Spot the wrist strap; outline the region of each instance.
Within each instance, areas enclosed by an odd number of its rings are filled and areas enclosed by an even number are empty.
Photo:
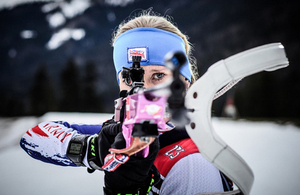
[[[92,169],[97,170],[104,170],[101,167],[101,165],[98,152],[98,140],[97,142],[98,135],[96,134],[92,136],[89,143],[88,152],[88,163]],[[92,171],[87,171],[90,172],[94,172]]]
[[[78,166],[85,166],[82,162],[86,153],[87,145],[87,140],[90,135],[89,135],[81,134],[83,135],[79,135],[72,138],[71,139],[68,146],[67,150],[66,155],[72,162]]]

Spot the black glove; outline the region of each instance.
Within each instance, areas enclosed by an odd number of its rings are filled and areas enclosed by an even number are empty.
[[[146,194],[149,188],[151,181],[153,184],[153,175],[155,176],[154,180],[156,180],[155,183],[159,180],[159,174],[153,163],[158,153],[159,149],[159,141],[157,138],[150,146],[149,151],[149,155],[145,158],[133,156],[130,156],[130,158],[127,162],[123,164],[114,171],[110,172],[105,171],[105,183],[104,194],[117,194],[119,193],[123,194]],[[116,123],[111,120],[105,124],[101,130],[98,135],[99,155],[101,164],[104,165],[104,159],[109,152],[108,149],[111,148],[121,149],[126,147],[125,141],[123,137],[122,130],[122,123]]]
[[[109,154],[109,148],[122,148],[125,141],[122,135],[121,129],[121,125],[117,125],[113,120],[109,120],[103,124],[103,127],[99,134],[91,135],[83,134],[73,137],[70,141],[66,153],[67,157],[75,164],[78,166],[86,166],[83,162],[84,158],[87,152],[87,159],[88,163],[91,168],[88,168],[88,172],[92,173],[96,170],[104,170],[100,167],[102,167],[104,163],[104,159],[107,154]],[[110,126],[109,124],[113,122],[114,125]]]
[[[130,156],[129,160],[125,163],[120,165],[116,170],[111,172],[105,171],[105,181],[104,194],[147,194],[149,187],[159,181],[160,175],[153,163],[159,151],[159,140],[157,139],[149,146],[149,154],[146,158],[133,156]],[[83,159],[87,150],[87,161],[92,169],[88,168],[88,172],[92,173],[96,170],[104,170],[101,168],[104,164],[104,160],[107,155],[110,154],[109,149],[111,148],[122,149],[126,147],[126,144],[122,132],[122,123],[117,123],[113,120],[109,120],[103,124],[101,131],[99,133],[92,136],[88,135],[80,135],[71,139],[67,151],[67,155],[73,162],[79,166],[84,166]]]

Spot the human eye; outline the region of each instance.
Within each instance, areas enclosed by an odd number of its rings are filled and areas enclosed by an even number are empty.
[[[165,73],[154,73],[152,77],[153,80],[155,81],[159,81],[163,79],[165,75]]]

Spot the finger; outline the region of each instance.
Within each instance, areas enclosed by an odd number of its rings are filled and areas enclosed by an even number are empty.
[[[117,134],[115,138],[114,142],[111,147],[117,149],[122,149],[126,147],[126,143],[124,137],[123,138],[123,133],[121,132]]]
[[[116,135],[122,131],[122,124],[120,123],[116,123],[114,124],[110,124],[102,128],[104,129],[101,130],[104,135],[105,133],[105,136],[115,137]]]

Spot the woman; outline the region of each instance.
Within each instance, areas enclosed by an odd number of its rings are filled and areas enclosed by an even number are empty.
[[[105,194],[132,193],[146,194],[149,190],[149,184],[152,188],[150,193],[157,194],[194,194],[206,192],[219,192],[230,189],[227,181],[214,165],[205,160],[185,131],[171,130],[175,127],[168,123],[166,131],[150,146],[150,152],[147,158],[132,157],[113,172],[105,172],[105,185],[104,190]],[[179,71],[187,89],[197,78],[195,61],[191,54],[191,46],[187,38],[168,18],[156,15],[151,11],[144,11],[139,16],[124,22],[120,24],[113,37],[112,42],[114,49],[114,63],[120,88],[120,91],[130,89],[130,84],[122,76],[122,67],[131,67],[132,63],[131,55],[141,55],[141,65],[145,72],[143,80],[145,89],[164,82],[172,76],[172,72],[164,66],[164,57],[166,53],[176,50],[184,52],[189,62]],[[124,147],[124,140],[121,133],[121,125],[110,120],[101,125],[71,125],[65,122],[44,122],[31,129],[22,137],[20,145],[28,154],[37,159],[59,165],[68,166],[85,166],[90,169],[99,169],[105,162],[104,157],[108,154],[108,149],[112,147],[120,148]],[[162,179],[153,186],[152,178],[157,167]],[[78,156],[76,149],[78,145],[82,146]]]

